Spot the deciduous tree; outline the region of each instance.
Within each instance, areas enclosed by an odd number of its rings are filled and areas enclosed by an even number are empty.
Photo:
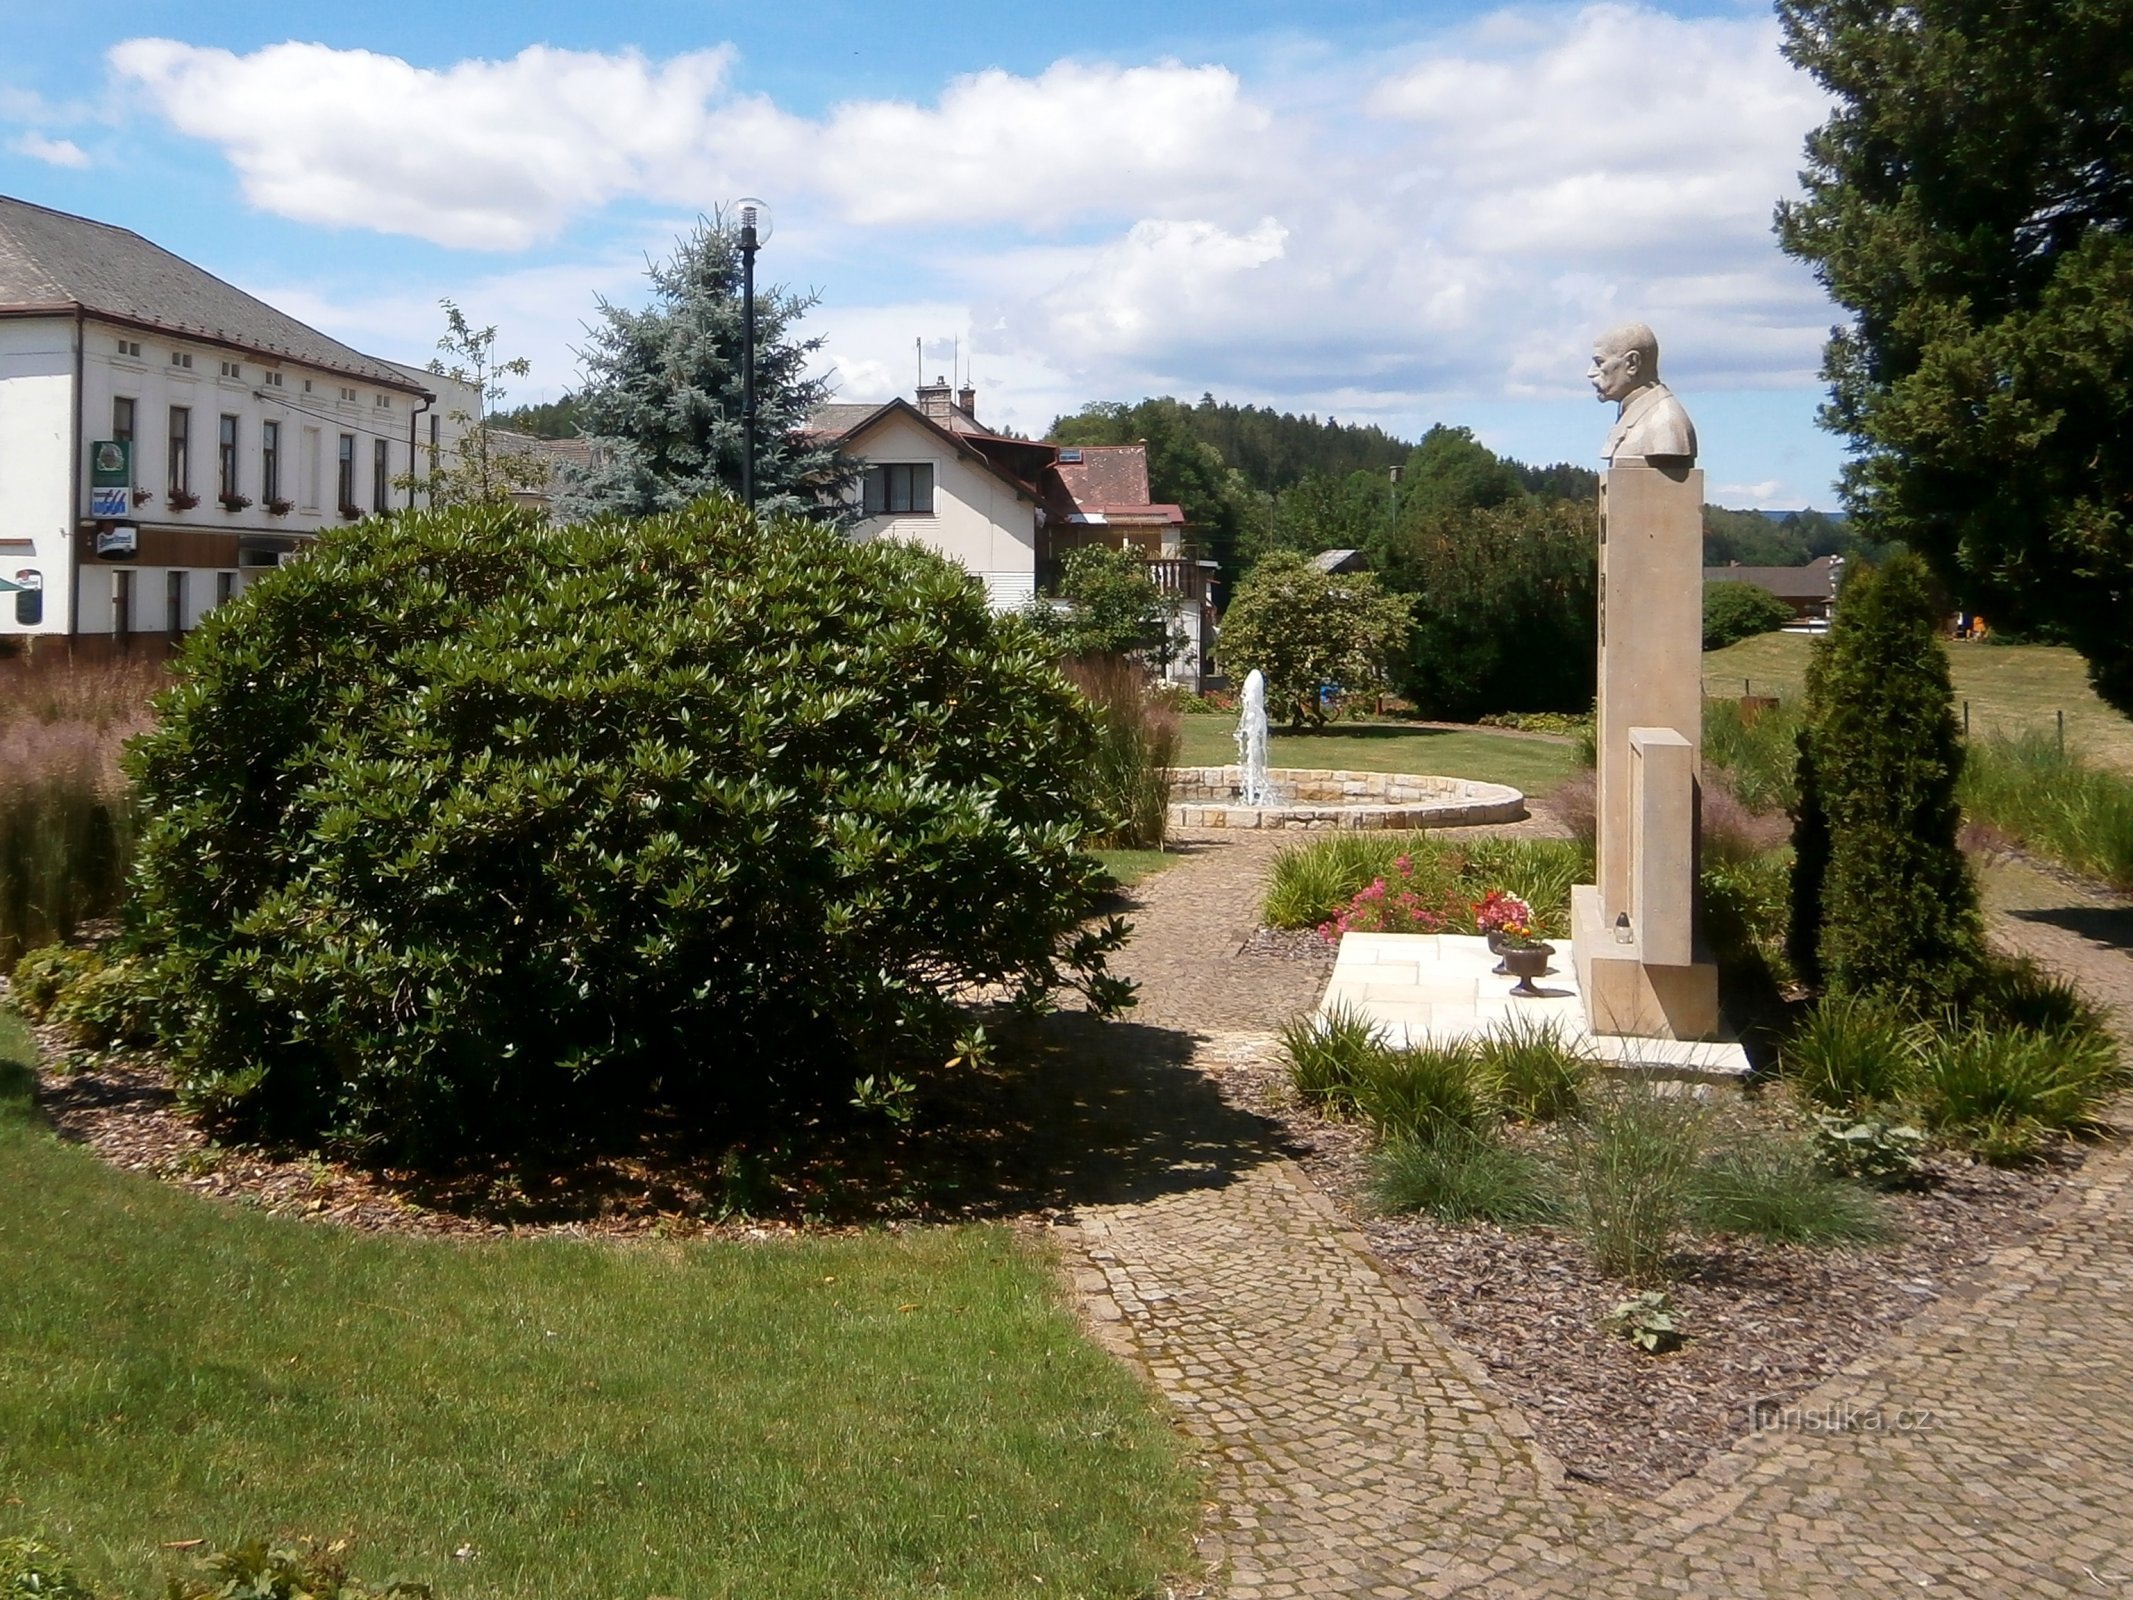
[[[1409,600],[1381,592],[1373,574],[1327,574],[1294,551],[1275,551],[1264,557],[1238,591],[1224,618],[1219,655],[1225,672],[1236,681],[1255,668],[1265,674],[1269,714],[1284,715],[1292,727],[1325,722],[1320,686],[1333,685],[1352,692],[1372,693],[1384,683],[1387,665],[1406,633]]]

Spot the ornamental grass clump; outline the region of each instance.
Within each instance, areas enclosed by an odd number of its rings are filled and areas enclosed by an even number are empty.
[[[1338,1002],[1323,1013],[1293,1018],[1282,1027],[1280,1036],[1292,1087],[1302,1101],[1320,1110],[1338,1114],[1355,1110],[1355,1087],[1369,1063],[1388,1053],[1381,1031],[1352,1007]]]
[[[1382,1139],[1429,1139],[1455,1131],[1476,1132],[1492,1126],[1497,1119],[1491,1088],[1476,1051],[1468,1041],[1442,1045],[1420,1045],[1402,1049],[1387,1049],[1364,1061],[1353,1090],[1357,1108]]]
[[[1663,1094],[1646,1085],[1629,1085],[1592,1101],[1568,1144],[1576,1219],[1595,1267],[1604,1274],[1635,1283],[1663,1281],[1675,1239],[1688,1224],[1692,1186],[1706,1147],[1701,1109],[1684,1096]]]
[[[1072,985],[1109,1011],[1129,997],[1105,966],[1124,925],[1088,922],[1104,880],[1084,841],[1106,821],[1085,787],[1094,736],[1083,704],[1034,640],[989,618],[981,593],[953,563],[891,540],[860,545],[801,521],[765,527],[735,502],[713,499],[658,517],[557,526],[496,506],[422,512],[326,532],[311,553],[217,610],[189,641],[157,726],[132,757],[144,810],[134,920],[158,999],[157,1031],[186,1097],[248,1133],[415,1163],[635,1135],[651,1117],[715,1133],[734,1119],[843,1107],[861,1073],[946,1060],[965,1024],[957,999],[980,986],[1029,999]]]
[[[1448,1222],[1481,1220],[1512,1227],[1557,1221],[1561,1210],[1553,1175],[1544,1157],[1510,1146],[1494,1129],[1449,1128],[1430,1138],[1398,1138],[1383,1143],[1371,1156],[1371,1194],[1379,1208],[1393,1214],[1424,1212]]]

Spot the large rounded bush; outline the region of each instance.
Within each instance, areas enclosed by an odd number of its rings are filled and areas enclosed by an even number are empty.
[[[1782,629],[1795,616],[1791,606],[1774,594],[1754,584],[1730,580],[1706,582],[1703,594],[1703,649],[1711,652],[1747,639]]]
[[[1070,982],[1106,1009],[1126,998],[1103,964],[1124,929],[1082,926],[1100,891],[1099,870],[1076,843],[1094,822],[1076,789],[1092,736],[1074,693],[1021,631],[995,626],[968,575],[932,555],[783,521],[763,530],[731,501],[655,518],[555,528],[495,507],[410,515],[329,533],[311,555],[226,606],[190,641],[158,727],[133,756],[147,816],[138,864],[137,935],[157,974],[163,1037],[187,1093],[257,1132],[417,1159],[571,1139],[638,1125],[649,1110],[698,1117],[848,1094],[851,1073],[941,1049],[959,1023],[955,997],[991,985],[1034,996]]]

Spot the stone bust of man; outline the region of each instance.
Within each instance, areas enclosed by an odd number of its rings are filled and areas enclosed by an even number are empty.
[[[1596,342],[1589,376],[1599,400],[1617,402],[1619,411],[1602,453],[1610,465],[1634,465],[1648,461],[1670,465],[1692,465],[1698,449],[1694,424],[1679,401],[1658,377],[1658,342],[1650,327],[1633,322],[1604,333]]]

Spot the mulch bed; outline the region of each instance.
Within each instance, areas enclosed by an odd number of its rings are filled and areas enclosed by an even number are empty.
[[[1575,1238],[1559,1228],[1507,1230],[1488,1224],[1378,1215],[1369,1198],[1368,1136],[1358,1123],[1326,1121],[1294,1101],[1279,1063],[1262,1059],[1224,1066],[1224,1093],[1283,1126],[1305,1171],[1352,1220],[1429,1315],[1481,1363],[1504,1393],[1522,1408],[1571,1478],[1633,1495],[1655,1495],[1749,1433],[1756,1412],[1790,1403],[1878,1345],[1927,1305],[1977,1292],[1973,1276],[1990,1255],[2039,1231],[2043,1210],[2081,1162],[2078,1150],[2025,1169],[2003,1170],[1953,1160],[1933,1165],[1930,1186],[1888,1196],[1900,1232],[1887,1244],[1823,1249],[1731,1239],[1695,1239],[1681,1250],[1668,1296],[1686,1315],[1691,1338],[1673,1353],[1649,1356],[1599,1324],[1632,1290],[1591,1270]],[[1781,1109],[1767,1097],[1724,1089],[1713,1098],[1711,1114],[1743,1131],[1774,1127]]]

